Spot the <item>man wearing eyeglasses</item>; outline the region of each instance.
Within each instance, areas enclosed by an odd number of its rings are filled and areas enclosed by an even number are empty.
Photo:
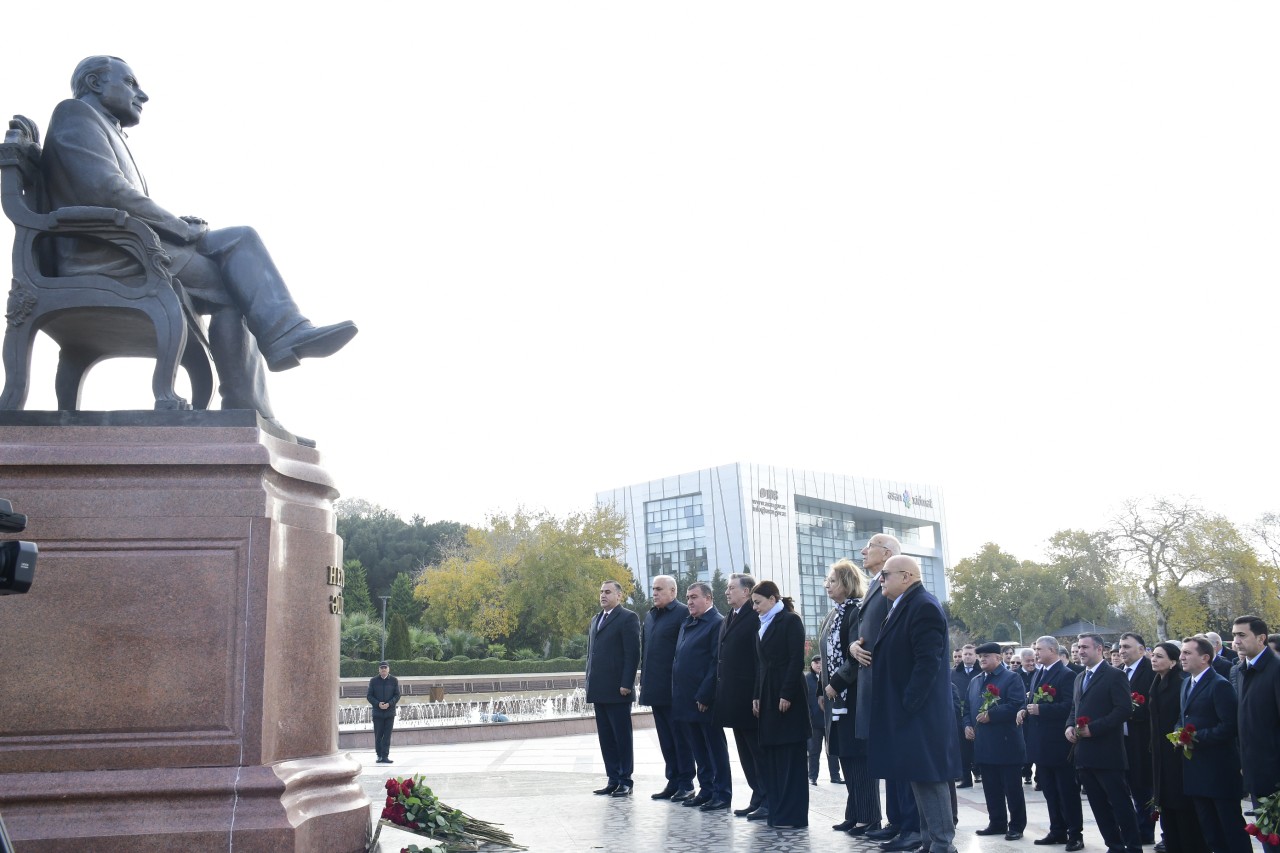
[[[877,640],[891,604],[884,596],[881,581],[881,571],[888,560],[901,553],[901,543],[892,535],[881,533],[872,536],[861,552],[863,569],[871,578],[868,593],[862,605],[857,633],[859,639],[850,645],[850,653],[860,665],[854,724],[855,738],[869,741],[872,736],[870,717],[872,700],[871,648]],[[920,845],[919,818],[909,784],[886,781],[885,814],[889,824],[882,829],[867,832],[866,837],[884,842],[884,848],[891,851],[910,850]]]

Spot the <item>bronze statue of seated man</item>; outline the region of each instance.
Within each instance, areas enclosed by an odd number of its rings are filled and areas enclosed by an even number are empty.
[[[169,271],[179,279],[199,312],[209,315],[209,346],[220,382],[219,389],[223,409],[252,409],[275,422],[266,390],[263,360],[272,372],[296,367],[300,359],[333,355],[354,337],[358,328],[350,321],[317,328],[302,314],[257,233],[247,226],[211,230],[203,219],[173,215],[152,200],[125,140],[124,129],[138,124],[147,98],[131,68],[118,57],[94,56],[80,61],[72,77],[73,98],[57,105],[47,131],[41,164],[50,208],[84,205],[121,209],[155,229],[172,260]],[[57,239],[57,271],[63,275],[95,273],[123,279],[143,272],[132,258],[109,243],[65,237]]]

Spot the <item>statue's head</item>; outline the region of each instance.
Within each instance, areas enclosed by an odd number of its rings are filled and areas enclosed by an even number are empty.
[[[73,73],[71,82],[74,97],[92,104],[115,119],[124,127],[130,127],[138,124],[141,117],[142,105],[150,99],[141,89],[132,70],[122,59],[112,56],[101,55],[88,57],[80,62]]]

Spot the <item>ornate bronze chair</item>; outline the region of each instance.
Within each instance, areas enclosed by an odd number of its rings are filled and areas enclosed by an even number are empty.
[[[154,230],[122,210],[82,205],[48,211],[41,182],[39,130],[31,120],[15,115],[0,149],[0,195],[5,213],[14,225],[13,279],[7,307],[3,351],[5,382],[0,398],[0,410],[23,409],[28,391],[31,354],[36,332],[45,332],[60,348],[55,384],[59,410],[77,410],[85,374],[98,362],[111,357],[155,357],[152,384],[156,410],[192,409],[192,405],[174,392],[179,364],[189,372],[194,408],[207,409],[213,389],[207,336],[201,319],[181,285],[168,270],[170,260]],[[113,243],[139,262],[146,274],[122,280],[100,275],[57,276],[52,239],[59,236],[89,238]]]

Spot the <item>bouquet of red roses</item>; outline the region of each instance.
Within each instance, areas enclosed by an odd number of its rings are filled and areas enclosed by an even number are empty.
[[[1146,704],[1146,697],[1142,694],[1138,692],[1133,692],[1131,695],[1132,709],[1136,710]]]
[[[1181,750],[1185,758],[1191,759],[1196,735],[1195,725],[1187,724],[1184,726],[1176,729],[1172,732],[1166,735],[1167,740],[1176,748]]]
[[[1271,795],[1258,798],[1258,807],[1244,814],[1256,818],[1253,822],[1248,823],[1245,828],[1247,833],[1273,846],[1280,845],[1280,792]]]
[[[385,784],[387,799],[371,849],[375,849],[378,835],[383,825],[393,825],[403,830],[425,836],[466,842],[473,846],[483,843],[493,843],[520,850],[528,849],[515,843],[509,834],[494,824],[476,819],[440,801],[426,784],[419,773],[412,777],[403,779],[391,778]]]
[[[1038,685],[1032,699],[1033,704],[1041,704],[1054,702],[1057,693],[1056,688],[1050,685]]]
[[[982,701],[979,709],[979,713],[985,713],[999,702],[1000,696],[1000,691],[998,687],[993,684],[988,684],[982,694]]]

